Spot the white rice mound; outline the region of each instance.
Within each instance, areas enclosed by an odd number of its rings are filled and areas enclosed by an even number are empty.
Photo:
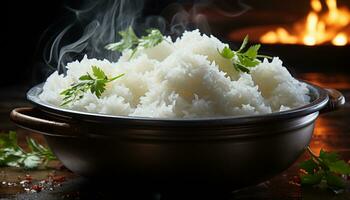
[[[67,76],[60,75],[56,72],[49,77],[44,85],[40,100],[59,107],[62,103],[63,96],[59,94],[78,81],[79,77],[89,72],[91,75],[91,66],[97,66],[103,70],[108,77],[113,77],[125,72],[124,76],[108,84],[105,91],[99,99],[88,91],[81,100],[63,106],[68,109],[102,114],[149,117],[156,118],[194,118],[220,116],[254,115],[289,110],[309,103],[310,99],[306,85],[293,78],[277,56],[270,63],[266,58],[262,63],[251,69],[251,74],[236,71],[229,60],[222,58],[217,51],[223,49],[226,45],[213,36],[202,35],[199,30],[185,32],[182,37],[173,42],[168,38],[154,48],[139,50],[133,58],[129,60],[131,52],[125,51],[117,63],[112,63],[107,60],[88,59],[86,55],[81,61],[77,61],[67,64]]]

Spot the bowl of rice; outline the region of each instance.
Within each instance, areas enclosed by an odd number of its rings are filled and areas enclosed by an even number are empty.
[[[295,79],[277,57],[258,59],[258,45],[252,46],[246,50],[231,51],[227,45],[215,37],[202,34],[197,30],[186,32],[175,41],[163,36],[155,45],[147,46],[147,37],[140,38],[137,48],[123,50],[118,62],[85,57],[81,60],[68,63],[64,75],[56,72],[49,76],[46,82],[33,87],[27,94],[28,100],[33,103],[34,108],[17,108],[12,111],[11,118],[17,125],[44,135],[50,147],[66,167],[80,175],[92,177],[116,176],[121,182],[140,183],[191,183],[229,186],[231,188],[240,188],[266,180],[288,168],[301,154],[311,139],[315,121],[320,111],[332,111],[344,104],[344,97],[336,90],[323,88]],[[121,47],[120,42],[109,49]]]

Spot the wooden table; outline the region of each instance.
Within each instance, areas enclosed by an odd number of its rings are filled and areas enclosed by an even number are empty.
[[[298,173],[298,163],[307,157],[306,153],[298,159],[289,169],[272,179],[258,185],[247,188],[237,191],[232,191],[223,193],[213,192],[214,193],[202,192],[191,193],[173,192],[143,191],[130,189],[128,190],[122,189],[113,184],[113,180],[97,182],[92,182],[76,175],[72,173],[63,167],[60,167],[60,162],[51,163],[52,168],[29,171],[8,167],[4,168],[0,168],[0,199],[41,199],[45,200],[54,199],[109,199],[113,198],[128,199],[205,199],[269,199],[292,200],[302,199],[319,200],[350,200],[350,186],[343,193],[336,195],[331,191],[326,189],[310,188],[302,188],[290,182]],[[350,160],[350,103],[347,103],[342,109],[335,112],[325,114],[320,116],[317,121],[315,131],[310,146],[316,153],[322,148],[328,151],[336,151],[346,160]],[[14,107],[28,105],[23,99],[23,95],[26,88],[7,89],[1,90],[0,94],[6,93],[8,97],[0,97],[0,130],[16,129],[15,128],[8,120],[8,112]],[[324,87],[336,88],[342,91],[346,98],[350,100],[350,77],[342,75],[328,75],[315,73],[313,74],[303,74],[301,78],[311,81]],[[18,185],[19,177],[23,178],[26,174],[30,174],[35,182],[45,179],[49,175],[64,176],[66,180],[50,190],[46,190],[36,193],[26,192],[22,187]],[[21,130],[17,129],[21,140],[28,134],[44,142],[44,141],[39,135]],[[12,183],[18,183],[14,187]]]

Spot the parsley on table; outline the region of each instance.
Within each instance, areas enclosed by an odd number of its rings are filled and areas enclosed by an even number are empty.
[[[122,38],[119,42],[115,43],[108,44],[105,48],[109,50],[114,51],[123,52],[124,50],[131,49],[132,51],[130,58],[131,59],[140,48],[145,48],[145,49],[154,47],[161,43],[164,39],[164,37],[161,32],[157,29],[148,29],[145,31],[149,34],[140,38],[137,37],[132,27],[130,27],[124,31],[120,31],[119,34]]]
[[[33,169],[38,167],[42,164],[46,165],[50,160],[56,160],[56,158],[50,149],[46,148],[38,143],[33,139],[28,137],[26,138],[27,142],[30,152],[25,151],[18,145],[17,140],[17,135],[15,131],[11,131],[7,134],[3,133],[0,134],[0,166],[21,167],[29,169]]]
[[[337,153],[331,152],[327,152],[321,149],[318,156],[310,150],[309,146],[307,149],[311,157],[310,159],[300,163],[299,167],[305,172],[300,175],[301,183],[303,185],[318,185],[322,183],[326,183],[329,188],[336,190],[345,188],[346,184],[346,180],[341,177],[350,175],[350,165],[343,160],[342,161],[340,157]]]
[[[84,75],[79,78],[79,82],[74,84],[69,88],[61,92],[60,94],[64,96],[61,106],[63,106],[75,101],[79,100],[83,97],[86,92],[90,90],[91,93],[96,95],[99,99],[105,90],[106,84],[115,80],[123,76],[125,74],[121,74],[117,76],[112,78],[108,78],[104,72],[103,70],[96,66],[92,66],[92,68],[93,76],[92,76],[88,73]]]
[[[240,47],[237,51],[231,50],[230,48],[226,46],[220,51],[218,50],[219,54],[223,57],[231,60],[234,68],[238,71],[240,71],[248,73],[251,72],[249,68],[254,67],[260,63],[262,62],[257,58],[271,58],[271,57],[263,55],[258,55],[258,49],[259,51],[261,45],[259,44],[254,45],[250,46],[245,52],[246,47],[248,43],[248,36],[246,36],[243,41]]]

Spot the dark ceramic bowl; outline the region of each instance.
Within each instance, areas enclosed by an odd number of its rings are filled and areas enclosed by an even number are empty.
[[[311,139],[315,121],[320,112],[331,111],[345,103],[344,97],[338,91],[331,89],[323,89],[308,83],[312,102],[305,106],[286,111],[268,114],[249,116],[211,118],[193,119],[162,119],[94,114],[63,109],[49,105],[41,101],[38,96],[42,91],[42,84],[32,88],[27,94],[28,100],[34,104],[34,108],[16,108],[11,113],[11,118],[18,126],[42,134],[46,139],[50,147],[66,167],[78,174],[89,177],[97,177],[114,176],[120,182],[168,184],[177,183],[189,183],[227,186],[231,188],[240,188],[261,182],[270,178],[286,169],[300,156]]]

